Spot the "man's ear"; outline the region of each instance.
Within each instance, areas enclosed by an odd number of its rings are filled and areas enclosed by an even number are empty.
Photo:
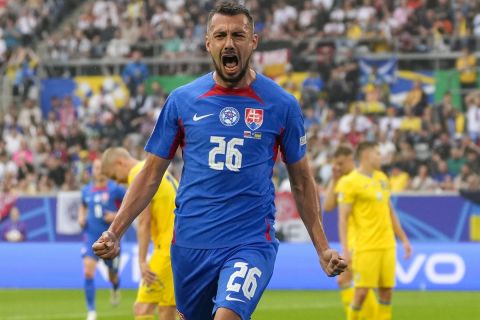
[[[253,46],[253,50],[255,50],[257,48],[258,44],[258,34],[256,34],[254,33],[252,38]]]
[[[210,43],[208,35],[208,33],[205,37],[205,45],[207,52],[210,52]]]

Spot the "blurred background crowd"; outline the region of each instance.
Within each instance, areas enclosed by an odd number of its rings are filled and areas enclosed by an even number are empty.
[[[475,52],[480,31],[480,2],[473,0],[320,0],[294,1],[246,0],[246,4],[252,11],[256,21],[255,28],[262,41],[289,43],[290,62],[276,81],[300,100],[308,136],[309,153],[320,192],[330,180],[333,151],[341,144],[356,145],[364,139],[379,141],[384,160],[384,169],[390,175],[393,192],[480,190],[480,94]],[[88,181],[91,163],[108,146],[123,145],[136,157],[142,157],[144,144],[152,129],[168,94],[159,83],[153,82],[147,90],[146,79],[155,73],[145,59],[153,58],[174,59],[207,56],[203,46],[208,11],[215,3],[210,0],[142,0],[136,1],[0,0],[0,61],[2,74],[10,80],[13,99],[0,113],[0,208],[11,202],[15,194],[46,194],[63,190],[77,190]],[[459,74],[460,87],[457,92],[446,91],[439,102],[430,102],[426,88],[419,79],[401,99],[393,99],[390,90],[393,81],[374,67],[364,76],[358,55],[390,52],[456,54],[453,65],[446,66]],[[50,96],[48,112],[42,112],[40,97],[42,75],[38,67],[44,61],[86,61],[114,59],[122,60],[121,77],[128,94],[124,104],[118,105],[112,84],[105,84],[101,92],[85,96],[78,104],[72,95]],[[273,179],[280,190],[289,190],[284,166],[276,165]],[[181,156],[174,159],[172,169],[178,177],[181,172]],[[297,70],[307,74],[301,81],[293,79]],[[71,69],[65,67],[60,74],[70,76]],[[452,97],[460,93],[460,103],[455,104]],[[75,13],[65,17],[66,10]],[[402,65],[417,66],[404,61]]]

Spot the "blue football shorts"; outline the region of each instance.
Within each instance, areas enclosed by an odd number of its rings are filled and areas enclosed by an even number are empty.
[[[172,266],[174,278],[174,284],[177,309],[181,319],[190,320],[201,320],[212,319],[218,308],[228,308],[238,314],[242,320],[249,320],[270,280],[273,273],[275,261],[278,249],[278,241],[271,242],[246,244],[229,248],[207,249],[199,249],[187,248],[172,244],[171,251]]]
[[[93,251],[92,245],[94,244],[97,239],[94,239],[86,236],[83,245],[81,249],[81,254],[82,258],[89,257],[93,258],[94,259],[98,262],[99,258]],[[120,261],[120,253],[116,258],[112,259],[101,259],[105,264],[108,268],[109,271],[114,273],[118,273]]]

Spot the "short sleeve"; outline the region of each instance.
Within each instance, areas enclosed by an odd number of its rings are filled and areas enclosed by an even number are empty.
[[[288,114],[283,132],[281,134],[281,149],[283,161],[288,164],[294,163],[302,159],[306,152],[306,136],[304,126],[304,120],[298,102],[292,97],[291,101],[293,105],[289,106],[290,109]]]
[[[353,204],[355,196],[355,189],[357,188],[352,187],[351,183],[348,183],[349,180],[345,177],[342,177],[339,181],[335,189],[335,191],[337,195],[337,200],[338,204]]]
[[[174,101],[173,92],[167,99],[165,104],[160,114],[154,129],[145,147],[145,151],[166,159],[172,159],[184,135],[182,121],[178,114],[178,111]]]

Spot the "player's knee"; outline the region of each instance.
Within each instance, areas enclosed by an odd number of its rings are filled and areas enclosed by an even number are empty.
[[[151,315],[154,313],[155,309],[155,305],[151,306],[151,304],[147,304],[143,303],[135,302],[133,307],[134,315],[137,316],[144,316]]]
[[[135,302],[133,306],[133,311],[135,316],[139,316],[146,315],[146,308],[145,308],[143,303],[141,303]]]
[[[95,269],[91,270],[91,268],[86,268],[84,271],[84,278],[89,279],[93,279],[95,275]]]
[[[379,300],[382,301],[387,302],[391,301],[392,297],[392,289],[390,288],[379,288],[378,292]]]
[[[363,302],[365,299],[368,293],[368,289],[362,288],[360,289],[356,289],[355,293],[355,297],[357,301]]]

